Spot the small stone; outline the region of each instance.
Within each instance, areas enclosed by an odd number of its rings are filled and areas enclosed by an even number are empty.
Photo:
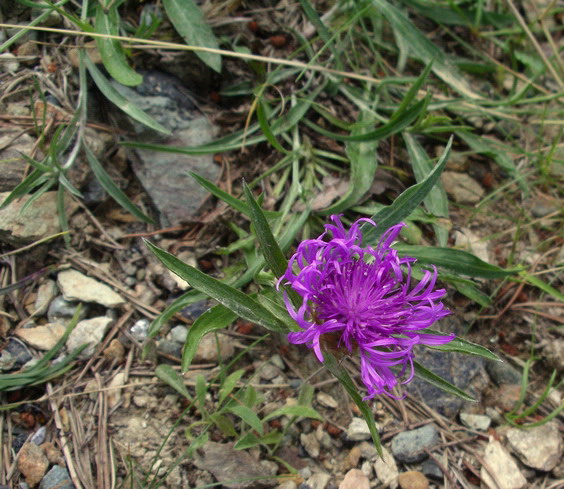
[[[535,218],[541,218],[558,211],[563,208],[562,202],[557,199],[547,196],[543,195],[538,195],[537,197],[533,198],[531,206],[531,212]]]
[[[44,442],[41,446],[49,462],[49,463],[64,466],[65,463],[63,455],[60,449],[51,442]]]
[[[316,428],[315,435],[316,437],[320,443],[322,447],[326,449],[330,449],[332,447],[332,443],[331,438],[328,432],[324,430],[324,426],[325,425],[321,424]]]
[[[398,487],[398,478],[399,472],[395,461],[392,455],[388,449],[382,446],[383,458],[377,457],[374,464],[374,469],[377,477],[383,487],[394,489]]]
[[[39,240],[57,233],[61,231],[57,208],[57,192],[46,192],[23,211],[25,205],[32,196],[28,195],[10,202],[6,207],[0,209],[0,240],[13,245],[19,245]],[[71,215],[76,206],[69,201],[67,216]],[[0,196],[0,203],[5,201],[10,193],[4,191]],[[4,56],[10,53],[3,53],[0,57]],[[0,60],[0,69],[3,64]]]
[[[288,480],[278,485],[276,489],[297,489],[298,487],[296,483],[292,480]]]
[[[16,58],[12,53],[2,53],[0,56],[0,71],[8,73],[15,73],[19,68],[19,63]]]
[[[103,352],[103,356],[110,361],[115,361],[120,364],[124,359],[125,351],[124,347],[121,342],[117,339],[113,339],[108,346]]]
[[[33,443],[26,443],[20,450],[17,464],[18,468],[25,478],[27,483],[32,487],[38,484],[46,473],[49,463],[42,449],[37,445]]]
[[[51,350],[64,335],[66,328],[60,324],[46,324],[46,325],[29,328],[21,328],[16,331],[16,335],[34,348],[41,350]]]
[[[130,328],[130,332],[134,339],[139,342],[143,343],[147,337],[150,324],[149,320],[145,319],[140,319],[134,323],[134,325]]]
[[[268,362],[263,364],[260,368],[258,372],[259,377],[264,380],[268,381],[272,380],[280,374],[280,370],[275,366]]]
[[[300,434],[300,441],[302,445],[310,457],[314,459],[318,458],[320,451],[320,444],[313,432],[308,434],[303,434],[305,433]]]
[[[359,441],[371,439],[371,435],[368,426],[367,422],[362,418],[358,418],[354,417],[349,425],[347,429],[347,436],[349,440],[354,441]]]
[[[22,367],[32,360],[32,356],[29,350],[25,344],[20,340],[14,337],[8,339],[8,343],[4,347],[2,352],[3,354],[7,353],[11,356],[12,368],[20,368]]]
[[[460,173],[448,171],[444,171],[440,177],[446,192],[452,196],[455,201],[459,203],[474,204],[478,203],[482,198],[485,192],[483,188],[473,179],[465,173]]]
[[[88,345],[81,353],[78,357],[85,359],[91,357],[101,342],[110,326],[113,322],[113,319],[107,316],[102,316],[80,321],[69,335],[66,344],[68,350],[72,351],[86,343]]]
[[[47,315],[49,323],[59,323],[67,326],[71,319],[74,315],[79,303],[68,301],[61,296],[59,296],[52,300],[49,306]],[[88,307],[83,306],[80,311],[79,320],[81,320],[85,318],[88,311]]]
[[[347,472],[343,480],[339,485],[339,489],[370,489],[370,484],[368,479],[361,470],[357,469],[352,469]]]
[[[66,468],[63,468],[56,464],[45,476],[41,482],[39,489],[75,489],[75,487]]]
[[[283,360],[280,355],[276,354],[275,354],[270,358],[270,362],[277,367],[282,371],[285,370],[286,366]]]
[[[493,400],[496,406],[505,412],[509,412],[513,409],[520,398],[521,392],[521,386],[514,384],[502,384],[495,391],[493,394]]]
[[[492,379],[497,385],[508,384],[515,384],[520,385],[522,374],[518,371],[507,362],[487,362],[486,369],[488,373]]]
[[[420,428],[400,433],[393,438],[391,446],[392,452],[396,459],[405,463],[416,463],[428,458],[425,449],[430,449],[437,443],[439,439],[437,430],[431,423]]]
[[[444,481],[444,475],[441,469],[434,460],[428,459],[422,463],[421,470],[424,475],[429,478],[436,481]]]
[[[208,334],[201,340],[194,358],[194,363],[216,363],[220,357],[223,361],[230,358],[235,352],[232,339],[224,334],[217,334],[217,342],[216,339],[216,335],[212,334]],[[219,342],[219,358],[218,355],[218,350],[217,345]]]
[[[137,395],[133,396],[133,404],[137,407],[141,408],[145,408],[149,405],[150,397],[150,396],[142,394]]]
[[[365,475],[365,476],[369,478],[369,480],[371,479],[373,470],[372,463],[369,461],[367,460],[362,463],[361,470]]]
[[[505,449],[497,440],[491,438],[485,450],[484,461],[488,467],[495,475],[499,485],[494,480],[484,466],[481,469],[481,478],[486,486],[498,489],[522,489],[527,483],[526,479],[521,473],[517,464]]]
[[[463,424],[469,428],[479,431],[487,431],[491,423],[491,419],[488,417],[489,416],[462,412],[464,413],[460,413],[460,419]]]
[[[363,441],[358,445],[361,451],[361,457],[367,460],[371,461],[375,460],[378,456],[378,452],[374,444],[366,441]],[[385,450],[384,447],[383,450]]]
[[[399,475],[398,479],[399,485],[402,489],[429,489],[429,482],[425,476],[425,475],[420,472],[416,471],[409,471]]]
[[[76,300],[84,302],[94,302],[109,308],[117,307],[125,304],[123,298],[106,285],[75,270],[70,269],[60,272],[57,277],[59,286],[61,288],[64,298],[68,300]]]
[[[550,422],[540,426],[522,430],[514,428],[507,431],[507,439],[512,448],[523,463],[535,469],[546,472],[550,471],[555,468],[559,461],[562,454],[562,441],[557,424],[553,422]]]
[[[16,360],[12,354],[8,351],[4,350],[4,351],[0,352],[0,372],[5,372],[13,369],[15,364]]]
[[[489,250],[488,241],[481,238],[471,230],[468,228],[462,228],[454,232],[455,240],[455,247],[471,253],[487,263],[491,263],[491,260]]]
[[[19,46],[17,51],[18,57],[29,57],[33,58],[38,56],[39,54],[38,44],[33,41],[27,41]]]
[[[118,404],[121,399],[122,395],[122,390],[121,386],[125,385],[126,375],[122,372],[118,372],[113,378],[108,386],[109,388],[108,393],[107,391],[108,406],[110,409],[114,407]]]
[[[85,42],[83,47],[80,48],[82,50],[88,55],[93,64],[102,64],[102,59],[100,53],[97,48],[97,45],[95,41]],[[76,68],[80,66],[79,52],[78,48],[72,48],[68,50],[68,57],[72,66]]]
[[[57,287],[55,281],[49,279],[44,282],[39,286],[37,291],[37,295],[34,306],[34,316],[42,315],[46,312],[50,304],[56,296],[57,291]]]
[[[183,345],[186,341],[188,333],[188,329],[185,326],[179,325],[172,328],[170,333],[172,341],[174,341]]]
[[[32,436],[30,440],[30,442],[31,442],[37,445],[41,445],[44,443],[46,436],[46,432],[47,430],[45,426],[40,426]]]
[[[559,372],[564,372],[564,339],[557,338],[548,342],[543,348],[542,353],[550,367],[554,368]]]
[[[323,406],[328,408],[335,409],[339,406],[337,402],[332,396],[328,394],[323,392],[319,392],[316,397],[318,403]]]
[[[182,358],[182,345],[176,342],[164,339],[157,342],[157,351],[163,354],[171,356],[177,358]]]
[[[313,489],[325,489],[331,478],[329,474],[322,472],[315,472],[307,481],[307,485]]]
[[[347,469],[355,468],[357,467],[360,460],[361,454],[361,450],[359,446],[354,446],[349,452],[345,458],[345,462]]]

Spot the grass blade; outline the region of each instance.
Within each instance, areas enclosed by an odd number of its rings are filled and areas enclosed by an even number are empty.
[[[416,361],[414,361],[415,374],[420,378],[434,386],[450,394],[470,402],[477,402],[474,398],[461,389],[452,384],[424,367]]]

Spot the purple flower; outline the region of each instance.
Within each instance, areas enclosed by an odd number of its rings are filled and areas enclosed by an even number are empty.
[[[401,223],[390,228],[382,236],[376,248],[362,247],[361,222],[376,224],[369,219],[358,219],[347,232],[340,220],[340,216],[331,216],[332,224],[326,224],[324,233],[316,239],[305,240],[299,245],[279,283],[289,286],[301,296],[302,300],[297,312],[286,294],[285,301],[289,313],[302,331],[289,333],[288,338],[292,344],[304,344],[313,349],[320,362],[324,360],[322,349],[331,344],[352,353],[358,351],[361,365],[361,378],[368,391],[365,400],[384,393],[396,398],[392,391],[400,378],[403,385],[411,381],[414,374],[413,361],[415,344],[438,345],[451,341],[455,335],[433,335],[421,331],[449,314],[440,300],[446,293],[444,289],[434,290],[437,274],[436,269],[425,271],[422,279],[415,285],[411,276],[411,265],[416,259],[409,257],[401,257],[390,247],[405,224]],[[399,366],[395,374],[390,368],[394,366]]]

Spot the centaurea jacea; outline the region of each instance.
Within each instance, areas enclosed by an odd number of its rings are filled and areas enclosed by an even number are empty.
[[[359,219],[346,231],[339,216],[331,216],[332,224],[326,224],[324,233],[316,239],[305,240],[299,245],[279,283],[289,286],[301,296],[302,301],[297,310],[286,295],[285,300],[288,312],[302,330],[288,334],[289,342],[296,344],[305,344],[313,349],[318,359],[323,363],[322,339],[337,338],[337,346],[348,350],[351,354],[358,350],[361,366],[361,379],[367,389],[366,400],[382,393],[395,397],[392,391],[401,378],[404,385],[413,379],[413,348],[415,344],[438,345],[451,341],[455,335],[435,335],[420,332],[450,313],[439,300],[446,294],[444,289],[434,290],[437,277],[436,269],[426,271],[418,284],[412,284],[411,265],[416,259],[409,257],[399,257],[397,251],[390,247],[405,224],[392,225],[382,236],[376,248],[363,247],[360,226],[363,222],[375,225],[370,219]],[[391,371],[397,365],[396,372]]]

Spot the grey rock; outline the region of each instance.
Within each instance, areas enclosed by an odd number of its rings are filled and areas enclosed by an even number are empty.
[[[460,388],[479,400],[482,392],[488,386],[488,379],[484,368],[485,360],[479,357],[452,353],[435,351],[422,347],[416,347],[416,360],[436,374]],[[408,387],[408,392],[412,395],[419,394],[426,404],[450,419],[454,419],[466,402],[416,377]],[[455,318],[447,318],[441,322],[443,331],[453,332],[458,335],[462,334],[464,330],[462,323]]]
[[[442,471],[438,465],[432,460],[428,459],[423,462],[421,467],[421,471],[424,475],[430,479],[440,482],[444,481],[444,475]]]
[[[8,343],[4,347],[3,352],[7,352],[11,357],[11,361],[13,362],[12,367],[16,369],[22,367],[30,361],[31,361],[33,357],[27,347],[20,341],[13,337],[8,339]]]
[[[6,127],[2,129],[2,133],[0,133],[0,174],[2,177],[0,180],[0,192],[9,192],[15,188],[21,181],[26,167],[25,160],[22,155],[30,155],[34,146],[34,141],[31,136],[15,128],[11,129]]]
[[[479,431],[487,431],[491,423],[491,419],[487,416],[483,415],[468,413],[460,413],[460,419],[462,423],[469,428]]]
[[[507,433],[507,439],[511,447],[523,463],[535,469],[546,472],[550,471],[556,467],[562,455],[562,438],[559,431],[558,426],[555,422],[550,422],[540,426],[528,429],[520,429],[512,428]]]
[[[270,381],[276,377],[280,374],[280,370],[275,366],[271,363],[267,362],[260,367],[258,374],[262,380]]]
[[[174,226],[193,219],[206,195],[206,191],[187,173],[192,171],[212,181],[218,177],[220,168],[214,164],[212,155],[193,156],[174,153],[165,153],[148,150],[135,149],[130,152],[135,173],[151,198],[160,215],[161,226]],[[199,113],[191,103],[174,78],[162,73],[148,72],[143,83],[134,90],[114,83],[115,88],[135,104],[144,110],[156,120],[171,131],[171,135],[166,137],[130,120],[138,138],[144,142],[163,144],[170,146],[198,146],[209,142],[214,138],[217,131],[204,116]]]
[[[535,218],[541,218],[553,213],[561,209],[562,209],[562,201],[546,196],[540,195],[533,198],[531,206],[531,212]]]
[[[174,341],[183,345],[186,341],[187,336],[188,334],[188,330],[185,326],[179,325],[172,328],[170,333],[172,341]]]
[[[323,406],[328,408],[335,409],[338,407],[338,403],[335,399],[335,398],[328,394],[323,392],[319,392],[316,396],[316,399],[319,404]]]
[[[78,306],[78,303],[66,300],[61,295],[52,300],[49,306],[47,315],[49,323],[60,323],[66,326],[74,315]],[[79,320],[84,319],[88,311],[88,306],[83,305],[79,316]]]
[[[302,433],[300,436],[300,441],[302,445],[310,457],[315,459],[319,456],[320,450],[320,443],[313,432],[306,434]]]
[[[484,467],[481,468],[481,478],[487,487],[494,487],[498,489],[521,489],[528,483],[520,471],[516,462],[501,444],[496,440],[491,438],[485,450],[484,457],[484,462],[493,473],[498,484],[493,479],[488,470]]]
[[[142,343],[147,339],[150,324],[149,320],[145,319],[140,319],[133,324],[130,329],[130,332],[133,338],[138,342]]]
[[[428,457],[425,450],[433,447],[439,440],[438,432],[434,425],[430,424],[416,429],[400,433],[393,438],[391,446],[392,452],[395,458],[400,461],[406,463],[415,463],[420,462]]]
[[[61,231],[57,208],[57,192],[46,192],[23,211],[23,207],[29,200],[31,196],[25,196],[11,202],[5,207],[0,210],[0,240],[16,246],[26,243],[33,242],[57,233]],[[76,206],[70,200],[67,206],[67,216],[71,215]],[[4,191],[0,196],[0,203],[4,202],[10,193]]]
[[[31,442],[37,444],[35,445],[39,445],[43,444],[46,438],[46,434],[47,430],[45,426],[40,426],[32,436],[30,440]]]
[[[51,280],[47,280],[38,287],[36,300],[34,306],[34,315],[43,315],[47,310],[49,306],[55,297],[57,293],[57,287],[55,281]]]
[[[383,457],[384,458],[376,457],[374,465],[374,470],[379,481],[384,488],[396,489],[398,485],[398,478],[399,472],[394,458],[390,452],[386,447],[382,447]]]
[[[182,345],[174,341],[171,341],[164,339],[157,342],[157,351],[164,354],[172,356],[176,358],[182,358]]]
[[[278,354],[274,354],[270,359],[270,362],[281,370],[285,370],[286,366],[282,358]]]
[[[485,192],[483,188],[476,181],[466,174],[448,171],[444,171],[440,177],[446,192],[452,196],[455,201],[459,203],[474,204],[478,203],[482,198]]]
[[[492,379],[497,385],[508,384],[514,384],[521,385],[521,373],[509,364],[509,363],[505,361],[503,362],[487,362],[486,369],[488,373]]]
[[[316,472],[307,480],[307,484],[313,489],[325,489],[332,477],[328,474],[323,472]]]
[[[92,302],[97,303],[109,308],[113,308],[125,304],[124,299],[105,284],[83,274],[73,269],[60,272],[57,277],[58,284],[66,300],[77,300],[83,302]]]
[[[378,452],[376,448],[372,442],[363,441],[358,445],[360,449],[361,453],[361,457],[367,460],[371,461],[375,460],[378,456]],[[385,450],[385,448],[382,449]]]
[[[86,343],[89,345],[80,353],[79,357],[84,359],[89,358],[92,356],[104,337],[114,320],[107,316],[102,316],[80,321],[68,337],[66,344],[68,350],[72,351],[77,348]]]
[[[4,350],[0,352],[0,372],[3,372],[8,371],[13,369],[16,362],[16,358],[8,351]]]
[[[43,478],[39,486],[39,489],[74,489],[75,487],[71,479],[67,469],[61,467],[56,464]]]
[[[358,418],[354,417],[349,425],[347,429],[347,438],[352,441],[359,441],[371,439],[371,435],[368,426],[367,422],[362,418]]]
[[[194,463],[198,468],[212,473],[216,479],[228,489],[235,489],[260,488],[276,486],[278,482],[273,478],[263,478],[274,474],[265,472],[265,468],[248,453],[244,451],[233,450],[233,443],[222,444],[213,442],[208,442],[201,449],[197,451],[194,459]],[[247,479],[260,478],[257,480],[253,480],[238,482],[232,482],[234,478],[241,479],[249,478]]]

